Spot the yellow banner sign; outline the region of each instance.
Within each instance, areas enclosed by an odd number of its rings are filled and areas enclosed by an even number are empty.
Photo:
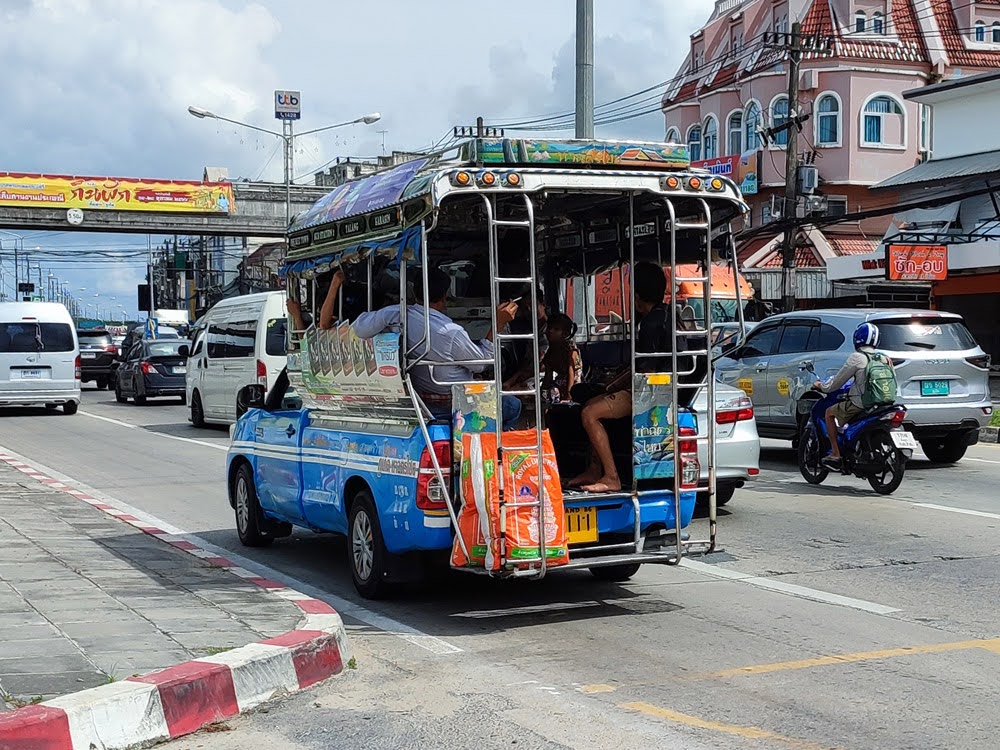
[[[0,206],[130,211],[138,211],[229,214],[235,210],[233,188],[230,183],[139,179],[18,174],[0,172]]]

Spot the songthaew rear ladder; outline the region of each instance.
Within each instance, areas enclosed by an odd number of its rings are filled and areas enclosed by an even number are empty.
[[[496,195],[482,196],[488,220],[490,267],[494,339],[494,373],[497,416],[497,471],[500,515],[500,556],[501,570],[507,567],[509,546],[505,537],[505,520],[509,513],[517,513],[523,509],[537,509],[538,527],[538,567],[529,567],[512,571],[515,577],[543,578],[547,570],[545,474],[546,470],[543,437],[543,404],[541,391],[540,332],[538,317],[538,284],[534,205],[529,194],[522,194],[508,198],[516,209],[517,203],[523,201],[523,219],[499,218],[500,206]],[[536,438],[534,449],[538,475],[536,485],[539,491],[533,500],[525,500],[510,496],[514,488],[505,487],[503,432],[503,397],[528,398],[533,409]],[[504,341],[529,341],[532,365],[531,387],[505,391],[502,369],[502,350]],[[498,330],[496,312],[499,305],[512,298],[502,290],[513,285],[529,288],[531,332],[515,333]],[[528,264],[529,277],[501,276],[499,252],[501,227],[527,233]]]

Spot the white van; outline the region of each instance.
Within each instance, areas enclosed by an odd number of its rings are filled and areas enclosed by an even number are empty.
[[[238,393],[247,385],[262,384],[269,390],[286,363],[286,335],[287,325],[286,296],[284,292],[274,291],[225,299],[213,307],[206,315],[192,342],[186,377],[186,394],[191,413],[190,420],[196,428],[209,424],[231,424],[240,416],[237,400]]]
[[[0,406],[44,406],[52,410],[61,404],[66,414],[75,414],[81,400],[81,365],[79,345],[73,320],[65,306],[58,303],[32,302],[0,303]]]

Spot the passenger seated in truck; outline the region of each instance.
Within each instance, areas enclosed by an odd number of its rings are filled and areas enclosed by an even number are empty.
[[[587,470],[569,482],[568,486],[577,487],[587,492],[600,493],[621,491],[622,487],[604,421],[630,417],[632,412],[631,369],[625,368],[605,389],[605,393],[596,396],[587,401],[582,410],[581,419],[591,444],[591,463]],[[636,264],[633,273],[636,310],[638,319],[635,344],[635,352],[668,354],[672,348],[668,310],[664,302],[666,279],[662,268],[655,263],[641,262]],[[667,357],[637,357],[636,365],[640,372],[669,372],[672,365]]]
[[[428,271],[428,298],[426,309],[429,320],[429,341],[424,342],[425,322],[425,307],[422,303],[423,284],[414,285],[418,303],[407,308],[406,342],[407,350],[422,347],[411,356],[418,357],[423,355],[426,360],[442,363],[493,359],[494,355],[494,333],[491,329],[480,343],[473,342],[466,331],[445,314],[451,282],[449,275],[440,269],[435,268]],[[456,365],[440,364],[435,366],[423,365],[413,368],[410,375],[411,383],[432,414],[439,419],[449,419],[451,415],[451,383],[471,381],[475,375],[487,369],[488,365]],[[401,306],[391,305],[378,310],[361,314],[354,322],[353,329],[358,337],[367,339],[389,330],[398,331],[401,324]],[[515,429],[520,416],[521,404],[517,398],[504,396],[503,402],[502,426],[507,431]],[[500,303],[496,311],[496,323],[500,329],[514,319],[517,307],[515,301]]]
[[[345,280],[345,275],[342,269],[337,269],[331,276],[325,297],[319,312],[319,330],[326,330],[332,329],[337,321],[336,301],[339,292]],[[311,315],[303,311],[301,303],[290,296],[285,305],[294,327],[294,331],[299,332],[307,330],[312,323]]]
[[[549,403],[571,403],[571,390],[582,381],[582,358],[574,338],[577,328],[576,324],[569,316],[562,313],[554,313],[547,318],[545,333],[547,345],[541,358],[539,372],[542,378],[540,387],[543,395]],[[510,390],[520,390],[527,387],[527,381],[531,373],[526,378],[508,381],[505,387]]]

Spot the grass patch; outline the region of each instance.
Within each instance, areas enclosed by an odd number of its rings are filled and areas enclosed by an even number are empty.
[[[357,662],[356,658],[352,656],[349,660],[347,664],[348,669],[355,670],[357,669]]]
[[[991,417],[990,426],[993,427],[1000,427],[1000,410],[994,410],[994,411]]]
[[[212,656],[220,654],[228,651],[233,649],[235,647],[209,647],[204,650],[204,655],[208,656]]]

